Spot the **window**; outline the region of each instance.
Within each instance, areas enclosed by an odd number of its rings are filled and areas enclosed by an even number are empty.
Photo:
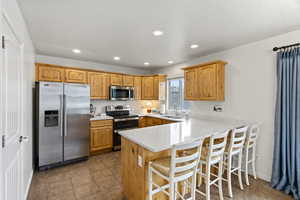
[[[169,111],[181,111],[188,110],[190,106],[190,104],[189,102],[184,100],[184,78],[180,77],[181,78],[168,79],[167,82],[167,107]]]

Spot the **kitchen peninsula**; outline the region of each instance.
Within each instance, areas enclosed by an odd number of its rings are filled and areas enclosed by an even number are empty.
[[[121,131],[120,134],[122,137],[121,158],[122,156],[122,174],[123,194],[127,199],[134,200],[146,200],[148,187],[147,182],[147,177],[148,162],[163,157],[170,156],[170,150],[174,144],[189,142],[202,138],[207,138],[213,134],[245,125],[247,124],[244,121],[212,119],[196,118],[184,118],[181,122],[149,127],[125,131]],[[161,192],[154,197],[154,200],[168,199],[166,195]],[[159,183],[164,180],[158,180],[158,176],[153,178]]]

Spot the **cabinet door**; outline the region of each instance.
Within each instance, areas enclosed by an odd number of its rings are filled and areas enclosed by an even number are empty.
[[[163,124],[163,120],[159,118],[152,118],[152,120],[153,126],[158,125],[159,125]]]
[[[141,100],[142,86],[142,77],[136,76],[134,78],[134,98],[137,100]]]
[[[145,100],[153,100],[154,98],[154,78],[152,77],[143,77],[142,80],[142,99]]]
[[[38,64],[36,66],[36,77],[37,81],[46,81],[63,82],[64,80],[64,74],[65,72],[63,68],[50,66],[46,65]]]
[[[90,129],[91,133],[91,147],[90,145],[91,152],[92,152],[108,148],[112,148],[113,141],[112,128],[111,126],[105,126],[103,127],[92,128]]]
[[[134,77],[129,75],[123,75],[123,86],[134,86]]]
[[[159,100],[159,76],[154,76],[153,79],[153,94],[154,92],[153,99],[155,100]]]
[[[185,95],[185,99],[188,100],[193,100],[197,99],[197,84],[196,73],[196,69],[190,69],[192,70],[187,70],[185,71],[184,80],[185,81],[184,85],[185,89],[184,88]]]
[[[123,75],[119,74],[111,74],[111,85],[115,85],[122,86],[123,84]]]
[[[91,98],[94,99],[108,99],[109,97],[109,90],[110,78],[109,74],[106,73],[90,72],[88,74],[88,82],[90,86],[91,92]]]
[[[207,66],[201,67],[197,69],[197,85],[199,94],[199,99],[206,100],[210,100],[217,99],[217,68],[216,64],[212,64]]]
[[[65,82],[76,83],[87,83],[87,72],[82,70],[70,69],[65,69]]]

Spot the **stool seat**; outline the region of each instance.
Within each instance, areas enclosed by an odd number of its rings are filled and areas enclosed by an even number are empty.
[[[202,143],[204,140],[200,139],[190,143],[175,145],[172,148],[170,157],[165,157],[148,162],[148,199],[152,200],[154,195],[159,192],[163,192],[164,194],[168,195],[170,200],[174,200],[179,197],[183,200],[195,200],[196,181],[197,167],[199,162]],[[192,179],[191,197],[186,198],[178,192],[178,183],[190,179]],[[165,184],[162,185],[155,182],[157,180],[153,178],[153,174],[165,180]],[[191,154],[184,153],[189,150],[191,150]]]

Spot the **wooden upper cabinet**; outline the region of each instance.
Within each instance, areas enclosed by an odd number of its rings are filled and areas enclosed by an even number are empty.
[[[153,89],[154,93],[153,98],[155,100],[159,100],[159,76],[157,75],[158,76],[154,76],[153,79]]]
[[[216,73],[216,65],[214,64],[212,65],[210,65],[199,68],[196,72],[197,72],[196,77],[197,75],[197,85],[199,98],[203,99],[212,100],[216,99],[217,97],[217,83],[216,78],[217,80]]]
[[[87,73],[86,71],[74,69],[66,68],[65,71],[65,82],[74,83],[87,83]]]
[[[185,100],[197,100],[220,101],[224,101],[224,95],[225,91],[224,86],[224,67],[227,62],[219,61],[208,63],[185,68],[184,67],[185,73],[184,77],[185,81]]]
[[[142,77],[142,99],[145,100],[153,100],[154,98],[154,77],[152,76],[147,77],[149,76],[145,77]]]
[[[134,96],[135,100],[141,100],[142,90],[142,77],[138,76],[135,76],[134,79]]]
[[[65,72],[64,68],[56,66],[54,66],[46,64],[37,63],[36,66],[36,81],[48,81],[59,82],[64,82]]]
[[[110,78],[110,74],[106,73],[96,72],[88,72],[88,82],[90,86],[91,93],[91,98],[94,99],[109,99],[109,94]]]
[[[192,69],[188,70],[185,70],[184,75],[184,79],[185,83],[184,84],[185,99],[188,100],[196,100],[198,96],[197,95],[197,84],[196,73],[196,69]]]
[[[110,76],[111,81],[111,85],[113,85],[122,86],[123,84],[123,75],[121,74],[111,74],[111,78]]]
[[[123,75],[123,86],[132,86],[133,88],[134,84],[134,76],[128,75]]]

